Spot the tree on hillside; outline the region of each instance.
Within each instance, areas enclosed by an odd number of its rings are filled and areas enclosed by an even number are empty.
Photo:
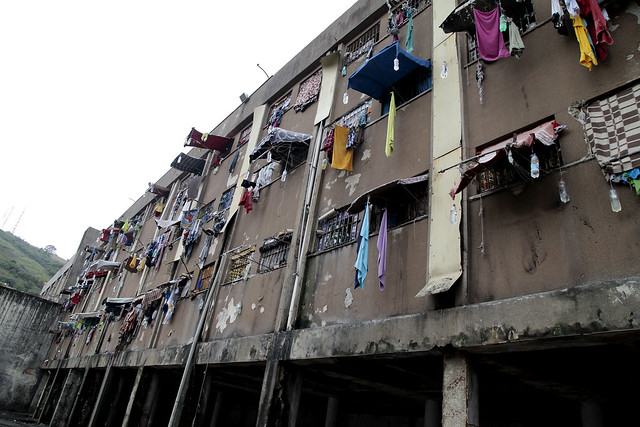
[[[43,249],[45,252],[51,255],[53,255],[56,253],[57,249],[55,246],[51,245],[48,245],[43,248]]]

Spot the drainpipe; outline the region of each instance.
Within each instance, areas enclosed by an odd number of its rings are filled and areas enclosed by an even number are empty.
[[[309,227],[313,216],[311,211],[314,211],[318,195],[313,191],[317,185],[316,180],[318,176],[317,171],[321,145],[325,120],[322,120],[320,124],[316,127],[316,136],[312,162],[310,166],[310,172],[308,180],[303,211],[303,221],[304,226],[303,231],[302,242],[298,248],[297,266],[296,266],[294,286],[290,303],[287,319],[286,330],[291,332],[297,316],[297,310],[299,305],[300,279],[304,274],[306,267],[306,252],[308,247],[309,233]]]

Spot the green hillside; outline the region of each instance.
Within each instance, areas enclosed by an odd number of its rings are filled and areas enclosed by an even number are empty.
[[[0,283],[4,283],[13,288],[22,291],[35,295],[38,295],[43,285],[63,266],[66,261],[54,254],[49,253],[43,249],[35,247],[11,233],[0,230]]]

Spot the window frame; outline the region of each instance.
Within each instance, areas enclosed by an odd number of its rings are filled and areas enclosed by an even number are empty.
[[[255,252],[256,247],[252,246],[231,256],[229,265],[226,277],[227,277],[225,284],[228,284],[247,279],[249,274],[250,268]]]

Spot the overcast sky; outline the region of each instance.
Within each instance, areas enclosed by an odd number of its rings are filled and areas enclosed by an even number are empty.
[[[240,104],[239,95],[244,92],[251,95],[267,78],[257,66],[258,62],[271,76],[352,5],[356,0],[326,0],[319,3],[284,0],[273,2],[248,0],[243,2],[193,1],[77,1],[24,0],[4,2],[0,16],[1,63],[0,70],[0,228],[10,231],[37,247],[53,244],[62,258],[72,257],[86,227],[105,228],[146,191],[148,182],[156,182],[170,167],[170,163],[183,148],[183,142],[192,126],[201,131],[210,131]]]

